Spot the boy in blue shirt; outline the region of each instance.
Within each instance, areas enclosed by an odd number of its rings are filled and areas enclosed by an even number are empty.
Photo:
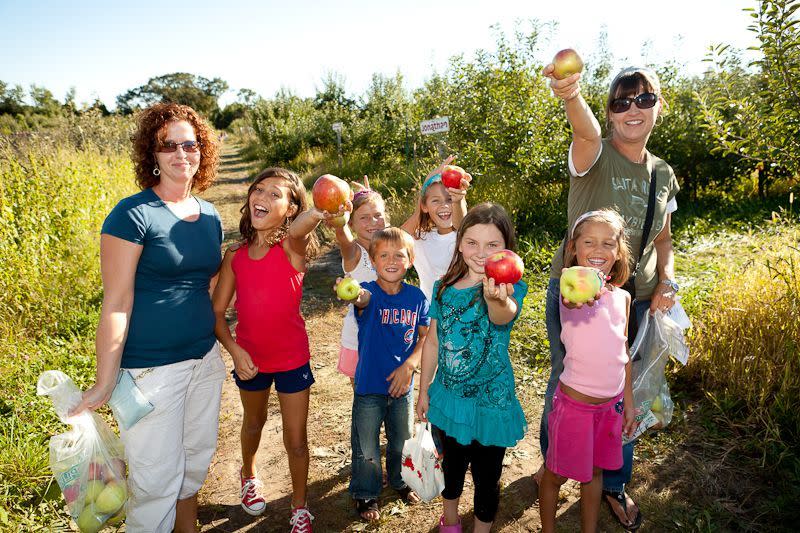
[[[423,342],[430,323],[427,300],[420,289],[403,281],[406,271],[411,267],[414,257],[414,242],[407,233],[397,228],[388,228],[375,233],[370,244],[369,255],[377,274],[377,281],[364,283],[354,304],[358,326],[359,357],[355,375],[355,391],[352,410],[351,440],[352,450],[352,476],[349,490],[357,505],[357,509],[363,520],[374,521],[380,518],[378,499],[382,486],[380,450],[380,427],[384,425],[387,438],[386,465],[389,483],[407,503],[416,503],[420,499],[403,481],[400,473],[403,442],[411,437],[413,418],[413,375],[420,362]]]

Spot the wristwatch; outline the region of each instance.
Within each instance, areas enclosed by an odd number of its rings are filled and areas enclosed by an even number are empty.
[[[677,293],[679,290],[679,286],[677,282],[671,279],[665,279],[660,282],[670,287],[673,291]]]

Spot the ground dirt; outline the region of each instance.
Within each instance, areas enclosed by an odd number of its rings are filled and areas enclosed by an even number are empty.
[[[431,503],[405,506],[391,489],[385,489],[381,501],[381,521],[367,525],[357,516],[347,491],[350,471],[350,418],[352,391],[348,379],[336,370],[340,330],[345,307],[334,299],[330,286],[341,271],[339,251],[328,249],[312,264],[304,282],[303,310],[312,351],[311,362],[316,381],[311,392],[308,428],[311,457],[309,480],[309,508],[315,516],[314,529],[319,532],[350,531],[377,531],[400,532],[434,531],[441,512],[441,502],[438,498]],[[238,498],[240,458],[239,438],[242,410],[236,386],[230,377],[223,388],[218,447],[207,481],[200,494],[200,521],[202,531],[244,532],[249,531],[289,531],[290,483],[287,458],[282,442],[281,419],[276,397],[270,397],[269,417],[263,433],[258,459],[258,469],[268,507],[261,517],[251,517],[241,509]],[[535,375],[517,388],[530,425],[526,437],[517,447],[508,450],[502,480],[501,505],[493,530],[505,532],[538,531],[540,526],[536,485],[531,475],[540,465],[538,430],[544,381]],[[204,196],[215,204],[222,216],[228,241],[236,239],[240,207],[245,197],[248,185],[259,168],[242,160],[235,145],[225,145],[222,155],[221,174],[216,184]],[[577,483],[569,482],[562,488],[558,530],[579,531],[579,496]],[[461,516],[467,532],[472,530],[472,488],[469,475],[461,503]],[[600,531],[620,531],[604,507],[601,511]],[[222,350],[228,367],[232,368],[230,357]],[[646,524],[640,531],[657,531]],[[646,466],[638,462],[637,473]],[[634,497],[645,496],[634,491]]]

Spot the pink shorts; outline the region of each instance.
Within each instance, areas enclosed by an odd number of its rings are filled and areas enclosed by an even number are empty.
[[[353,378],[354,378],[358,361],[358,351],[350,349],[341,346],[337,368],[341,373]]]
[[[593,479],[593,467],[609,470],[616,470],[622,467],[623,461],[622,454],[623,396],[622,392],[610,401],[595,405],[582,402],[569,397],[562,391],[560,382],[553,397],[553,408],[548,417],[548,435],[549,443],[546,455],[546,465],[549,470],[561,476],[587,483]]]

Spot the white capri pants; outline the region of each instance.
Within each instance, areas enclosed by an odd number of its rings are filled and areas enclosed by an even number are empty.
[[[120,427],[120,436],[124,445],[129,471],[128,481],[130,493],[127,510],[126,529],[129,533],[170,533],[173,529],[176,516],[176,501],[194,496],[204,483],[212,457],[216,449],[222,384],[227,375],[217,342],[211,349],[202,359],[194,359],[157,367],[128,369],[143,394],[154,405],[154,410],[126,431]]]

